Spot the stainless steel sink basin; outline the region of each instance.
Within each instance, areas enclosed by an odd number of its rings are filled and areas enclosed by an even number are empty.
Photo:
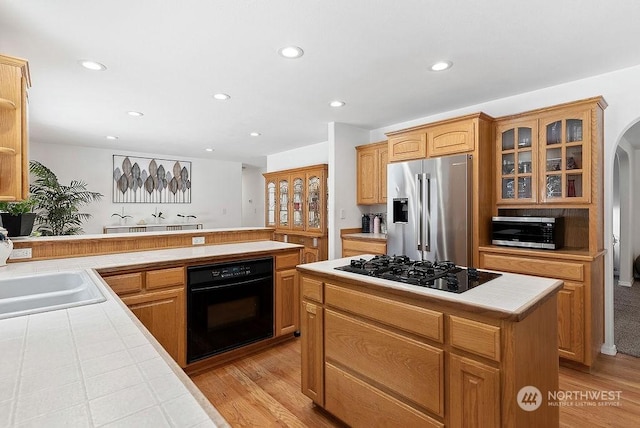
[[[71,271],[69,272],[58,272],[0,279],[0,319],[68,308],[78,306],[102,302],[107,300],[97,285],[94,278],[86,271]]]

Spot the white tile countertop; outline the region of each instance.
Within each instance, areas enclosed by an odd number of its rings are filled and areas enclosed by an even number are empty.
[[[337,270],[334,268],[350,264],[350,260],[362,258],[371,259],[374,255],[362,255],[313,263],[298,266],[298,270],[306,272],[353,280],[366,284],[408,292],[418,296],[423,296],[431,300],[457,304],[472,308],[477,308],[500,317],[509,318],[516,320],[522,317],[539,302],[562,287],[563,282],[559,280],[540,277],[499,272],[502,276],[459,294],[430,288],[411,285],[389,280]]]
[[[96,273],[91,269],[121,266],[146,265],[150,263],[233,255],[239,255],[301,247],[297,245],[270,241],[251,242],[138,252],[31,262],[13,263],[0,268],[0,279],[44,272],[84,269],[93,276],[107,300],[102,303],[0,320],[0,427],[32,426],[37,427],[202,427],[229,426],[181,369]]]

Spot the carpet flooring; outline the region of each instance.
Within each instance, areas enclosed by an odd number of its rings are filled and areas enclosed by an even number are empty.
[[[632,287],[614,285],[614,322],[615,342],[618,352],[636,357],[640,357],[640,282],[636,281]]]

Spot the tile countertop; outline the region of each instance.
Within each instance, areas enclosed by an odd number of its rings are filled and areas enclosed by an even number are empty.
[[[96,273],[91,269],[220,256],[239,255],[302,247],[273,241],[252,242],[140,252],[31,262],[13,263],[0,268],[0,277],[5,278],[44,272],[85,269],[93,276],[107,300],[102,303],[0,320],[0,427],[26,426],[135,427],[143,426],[164,427],[228,427],[227,423],[181,369]]]
[[[337,270],[334,268],[350,264],[350,260],[359,258],[370,259],[374,255],[363,255],[301,265],[297,267],[299,271],[313,273],[358,281],[362,283],[384,288],[399,290],[428,298],[430,300],[477,309],[500,318],[515,320],[523,319],[535,305],[562,287],[564,281],[546,278],[500,272],[501,276],[493,280],[460,294],[423,287]]]

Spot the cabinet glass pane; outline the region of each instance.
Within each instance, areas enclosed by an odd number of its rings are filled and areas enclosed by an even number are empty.
[[[503,178],[502,181],[502,199],[515,199],[514,179],[512,178]]]
[[[308,220],[307,227],[314,228],[320,228],[321,222],[321,217],[320,182],[320,178],[315,176],[308,179]]]
[[[276,184],[273,182],[269,182],[267,186],[267,222],[269,226],[275,225],[276,200]]]
[[[566,142],[577,142],[583,140],[583,121],[580,119],[568,119],[566,122]]]
[[[289,185],[288,180],[281,180],[279,183],[279,192],[280,196],[279,205],[279,224],[282,226],[287,226],[289,221],[288,216],[288,206],[289,202],[288,197],[288,187]]]
[[[503,154],[502,157],[502,174],[505,175],[514,174],[515,172],[515,157],[513,153],[509,154]]]
[[[583,197],[582,184],[582,174],[567,174],[567,185],[566,194],[568,198],[575,197]]]
[[[560,171],[563,165],[562,158],[562,150],[559,148],[552,149],[547,149],[546,154],[546,172],[555,171]]]
[[[522,148],[526,148],[531,147],[532,141],[532,136],[531,138],[532,130],[533,129],[526,127],[519,127],[518,130],[518,147]]]
[[[567,158],[566,163],[566,169],[569,170],[578,169],[582,169],[583,165],[582,164],[582,145],[578,145],[576,146],[570,146],[566,148],[566,154]]]
[[[303,206],[304,184],[302,178],[297,178],[293,180],[293,193],[292,197],[293,211],[293,223],[295,227],[304,227],[303,218]]]
[[[514,149],[515,141],[515,131],[513,128],[502,133],[502,150],[512,150]]]
[[[546,178],[546,192],[547,198],[558,198],[562,197],[562,177],[559,175],[548,175]]]
[[[532,152],[529,150],[525,151],[518,152],[518,173],[531,173],[532,163]]]
[[[550,124],[546,126],[546,140],[547,138],[546,145],[558,144],[562,142],[562,121],[557,121]]]
[[[518,180],[518,198],[531,198],[532,196],[531,177],[519,177]]]

